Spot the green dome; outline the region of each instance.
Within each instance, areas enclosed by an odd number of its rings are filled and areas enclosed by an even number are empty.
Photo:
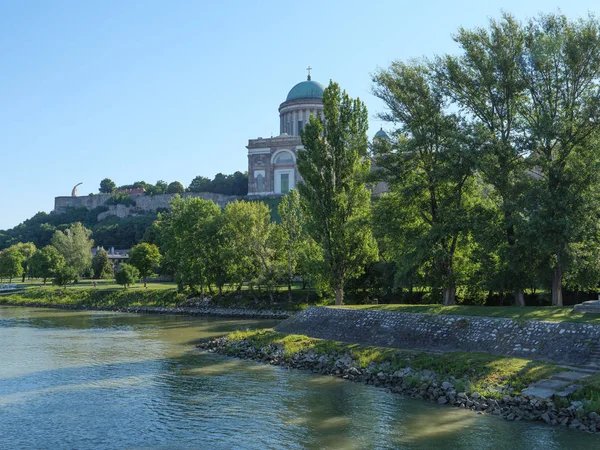
[[[301,99],[322,99],[323,95],[324,86],[320,83],[311,80],[307,80],[296,84],[289,92],[286,101]]]
[[[390,140],[390,139],[387,133],[381,128],[375,135],[374,138],[377,139],[381,139]]]

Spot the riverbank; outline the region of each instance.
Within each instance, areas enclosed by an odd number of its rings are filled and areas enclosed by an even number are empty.
[[[249,302],[232,297],[223,298],[221,302],[215,301],[209,298],[189,298],[173,290],[119,291],[85,289],[69,290],[29,289],[22,293],[0,297],[0,305],[30,307],[50,308],[70,310],[90,310],[135,313],[158,314],[169,314],[242,318],[284,319],[289,317],[293,312],[278,307],[272,308],[265,304],[257,303],[253,305]]]
[[[392,392],[415,398],[498,416],[510,421],[531,420],[595,433],[600,431],[600,378],[596,375],[582,382],[584,387],[568,397],[540,398],[521,394],[522,390],[534,382],[550,377],[563,370],[559,365],[548,362],[478,353],[459,352],[436,354],[367,346],[310,338],[299,335],[287,335],[271,330],[233,332],[227,336],[202,343],[197,347],[210,351],[239,358],[256,360],[268,364],[313,371],[317,373],[387,388]]]

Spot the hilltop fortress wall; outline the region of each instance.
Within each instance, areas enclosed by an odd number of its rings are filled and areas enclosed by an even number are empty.
[[[99,214],[98,221],[110,215],[116,216],[121,218],[133,216],[149,212],[155,212],[160,209],[168,209],[171,199],[177,194],[163,194],[151,196],[143,194],[131,194],[132,206],[126,206],[121,204],[115,205],[104,205],[111,198],[111,194],[97,194],[92,196],[81,196],[75,197],[69,196],[55,197],[54,212],[58,214],[65,213],[70,208],[86,207],[89,211],[101,206],[106,206],[109,210]],[[213,201],[220,206],[224,208],[225,204],[244,198],[240,196],[233,196],[214,193],[203,192],[201,193],[185,193],[180,196],[185,198],[190,197],[196,197]]]

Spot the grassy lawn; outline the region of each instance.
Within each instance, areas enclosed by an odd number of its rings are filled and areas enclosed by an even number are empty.
[[[43,286],[43,280],[39,279],[35,279],[31,280],[26,280],[24,284],[19,280],[13,280],[13,284],[16,284],[18,288],[40,288],[47,290],[94,289],[93,283],[96,281],[96,288],[100,290],[122,290],[123,286],[116,284],[114,280],[103,280],[81,279],[78,283],[69,285],[65,288],[54,286],[49,280],[45,286]],[[154,290],[175,289],[177,288],[176,283],[172,282],[147,282],[148,289]],[[143,283],[136,283],[128,288],[128,290],[144,290]]]
[[[386,371],[391,372],[407,367],[420,370],[433,370],[443,379],[454,377],[458,380],[456,386],[468,393],[476,391],[487,396],[497,396],[495,389],[501,386],[510,385],[518,393],[532,382],[549,377],[562,370],[554,363],[481,353],[455,352],[436,354],[388,348],[365,346],[311,338],[301,335],[287,335],[269,330],[257,330],[237,331],[228,335],[229,342],[247,340],[253,347],[260,348],[270,345],[282,346],[286,357],[291,358],[299,352],[313,350],[317,355],[348,354],[357,362],[359,367],[366,368],[372,364],[384,367]]]
[[[469,306],[455,305],[457,306],[427,305],[389,304],[381,304],[379,305],[353,305],[333,306],[340,308],[390,311],[414,313],[444,314],[451,315],[482,316],[514,319],[523,321],[530,320],[560,322],[583,322],[587,323],[600,324],[600,314],[587,314],[574,312],[572,307],[552,307],[548,306],[540,307],[524,307],[520,308],[512,306]]]

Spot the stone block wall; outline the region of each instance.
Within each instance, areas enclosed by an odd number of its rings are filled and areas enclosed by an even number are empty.
[[[593,348],[600,340],[600,326],[582,323],[569,323],[528,321],[522,322],[510,319],[469,316],[459,316],[344,309],[339,308],[312,307],[297,314],[277,326],[276,330],[284,333],[303,334],[312,337],[368,345],[430,351],[460,351],[481,352],[546,360],[567,364],[584,364],[588,362]]]
[[[104,218],[109,215],[113,215],[122,218],[127,217],[147,211],[155,212],[160,208],[168,209],[171,199],[177,194],[166,194],[150,196],[143,194],[133,194],[131,197],[136,206],[114,205],[108,205],[109,211],[100,214],[98,220],[102,220],[100,217]],[[105,204],[111,196],[110,194],[99,194],[91,196],[69,197],[55,197],[54,213],[65,213],[68,208],[79,207],[83,206],[90,210]],[[202,192],[204,193],[184,193],[181,197],[197,197],[213,201],[223,208],[227,203],[243,198],[239,196],[231,196],[222,194]]]

